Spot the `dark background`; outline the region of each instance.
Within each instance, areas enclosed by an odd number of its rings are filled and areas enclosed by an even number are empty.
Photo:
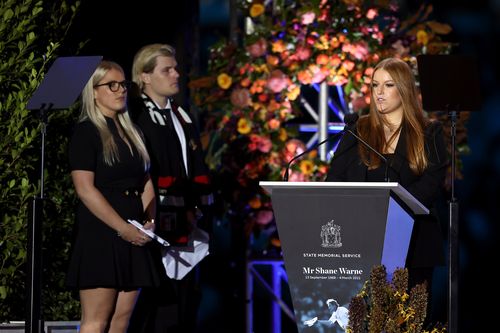
[[[497,300],[498,290],[493,270],[498,262],[496,255],[498,237],[499,205],[498,189],[500,185],[500,82],[499,78],[500,0],[478,1],[458,0],[430,1],[400,1],[402,17],[415,12],[422,3],[432,3],[434,7],[433,19],[452,25],[453,31],[447,39],[458,44],[453,53],[475,56],[478,64],[482,97],[482,108],[472,113],[468,123],[468,140],[471,153],[463,159],[464,179],[456,182],[456,193],[460,206],[459,214],[460,226],[460,332],[479,332],[491,329],[497,312],[496,307],[486,305]],[[164,1],[144,0],[136,2],[85,0],[82,5],[69,35],[70,44],[89,39],[79,55],[102,55],[121,64],[129,77],[134,54],[141,46],[151,43],[168,43],[177,47],[179,67],[183,78],[182,87],[186,87],[187,77],[189,73],[203,73],[206,67],[207,47],[221,37],[229,37],[229,4],[227,0],[206,0]],[[206,263],[215,274],[207,276],[201,311],[198,320],[207,333],[209,327],[218,328],[222,331],[243,332],[245,315],[244,272],[238,271],[237,255],[231,254],[231,246],[227,234],[220,232],[219,238],[222,242],[214,257]],[[437,271],[436,293],[440,295],[436,305],[442,309],[437,315],[446,318],[446,266]],[[179,97],[188,106],[188,91],[184,88]],[[255,314],[255,320],[268,320],[269,315],[264,312]],[[461,80],[460,69],[456,74],[456,79]]]

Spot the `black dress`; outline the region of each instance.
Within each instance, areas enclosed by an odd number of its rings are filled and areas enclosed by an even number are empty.
[[[84,204],[80,201],[76,214],[76,236],[67,276],[67,286],[82,289],[102,287],[123,290],[130,290],[150,286],[158,286],[160,279],[147,246],[143,247],[133,245],[119,237],[116,231],[94,216]],[[119,153],[120,161],[112,166],[104,164],[102,144],[98,130],[89,120],[77,124],[70,145],[69,154],[71,170],[86,170],[94,172],[94,184],[122,218],[143,221],[143,207],[140,194],[135,194],[132,190],[125,194],[127,190],[136,189],[142,192],[147,174],[139,153],[134,149],[132,155],[128,146],[119,136],[114,121],[110,118],[106,118],[107,124],[113,134]]]

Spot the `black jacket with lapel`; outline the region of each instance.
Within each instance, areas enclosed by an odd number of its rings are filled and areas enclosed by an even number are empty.
[[[444,264],[443,239],[439,221],[436,214],[434,205],[442,191],[447,165],[447,152],[443,137],[442,125],[438,122],[431,122],[425,130],[425,147],[429,165],[422,175],[416,175],[410,168],[407,159],[405,131],[403,127],[394,155],[389,163],[388,173],[390,181],[399,183],[432,212],[428,215],[416,215],[406,266],[411,267],[429,267]],[[358,152],[358,140],[352,135],[346,132],[341,140],[333,158],[326,181],[345,181],[360,182],[367,181],[367,167],[362,161]]]

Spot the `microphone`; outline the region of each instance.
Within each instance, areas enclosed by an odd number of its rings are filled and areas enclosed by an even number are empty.
[[[289,175],[289,170],[293,162],[311,151],[316,149],[320,146],[328,141],[336,138],[347,131],[352,132],[347,128],[352,125],[356,122],[359,117],[358,113],[354,113],[345,115],[344,120],[345,126],[343,130],[330,137],[327,138],[305,150],[301,153],[293,157],[287,164],[283,178],[283,181],[288,181]]]
[[[388,170],[389,164],[387,158],[384,156],[365,141],[348,128],[347,127],[343,131],[347,132],[353,136],[366,147],[373,152],[383,161],[385,165],[384,175],[384,179],[385,183],[390,181],[388,174]],[[356,113],[356,121],[358,117],[359,117]]]

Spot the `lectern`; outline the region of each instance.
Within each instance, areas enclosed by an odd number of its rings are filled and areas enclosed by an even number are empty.
[[[28,231],[27,257],[26,322],[25,333],[39,333],[44,331],[41,307],[42,269],[42,222],[44,193],[45,155],[45,139],[48,121],[48,112],[54,110],[67,109],[73,104],[103,57],[99,56],[80,56],[78,57],[60,57],[56,59],[50,68],[43,81],[34,93],[27,105],[27,110],[38,110],[41,123],[41,138],[40,197],[34,197],[29,206],[27,227]]]
[[[260,185],[270,193],[282,247],[285,266],[287,274],[299,333],[320,332],[334,332],[343,332],[347,323],[347,308],[351,298],[358,293],[369,276],[372,266],[380,264],[385,265],[389,276],[399,267],[404,267],[413,226],[413,215],[418,214],[429,214],[428,209],[397,183],[383,182],[260,182]]]

